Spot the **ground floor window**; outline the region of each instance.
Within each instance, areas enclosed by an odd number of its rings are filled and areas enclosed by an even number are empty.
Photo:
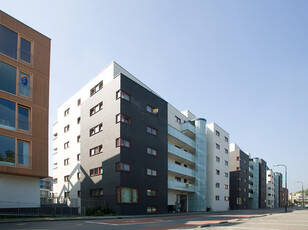
[[[122,187],[117,187],[117,202],[120,203],[138,203],[138,190],[136,188]]]
[[[147,207],[147,213],[157,213],[157,208],[155,207]]]

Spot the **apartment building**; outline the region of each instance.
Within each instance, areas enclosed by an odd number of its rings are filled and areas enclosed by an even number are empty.
[[[274,199],[275,193],[274,176],[274,172],[270,169],[268,169],[267,172],[267,199],[266,197],[267,201],[267,208],[274,208]]]
[[[249,188],[248,184],[252,184],[251,178],[249,170],[249,155],[241,150],[237,144],[231,143],[229,148],[230,152],[230,209],[244,209],[248,208]]]
[[[181,112],[168,103],[148,87],[116,63],[113,62],[74,95],[57,108],[58,121],[53,128],[54,136],[53,147],[54,151],[53,158],[54,165],[53,174],[56,181],[54,188],[55,195],[60,197],[69,198],[71,205],[80,206],[84,209],[89,206],[105,205],[117,212],[123,214],[165,213],[169,211],[205,211],[207,206],[206,201],[206,163],[207,157],[206,142],[206,120],[195,116],[187,110]],[[227,149],[228,145],[224,143],[222,147]]]
[[[44,178],[48,176],[48,128],[49,84],[50,48],[50,39],[10,16],[0,10],[0,200],[3,207],[35,207],[40,206],[40,178]]]
[[[280,199],[282,191],[282,174],[278,172],[274,172],[274,187],[275,185],[274,190],[275,194],[274,195],[274,207],[277,208],[282,207],[280,203]]]
[[[229,209],[229,134],[219,126],[215,123],[211,123],[206,125],[207,147],[207,157],[206,162],[207,178],[207,194],[207,206],[213,211],[223,211]]]
[[[253,158],[249,160],[249,170],[252,183],[248,185],[249,192],[248,197],[249,195],[249,202],[248,207],[252,209],[256,209],[259,208],[259,202],[260,186],[260,182],[259,173],[260,167],[259,158]]]

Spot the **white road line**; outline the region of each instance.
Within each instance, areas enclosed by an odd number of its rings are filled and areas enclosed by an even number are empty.
[[[98,224],[105,225],[109,225],[118,226],[118,224],[105,223],[101,222],[87,221],[85,221],[85,223]]]

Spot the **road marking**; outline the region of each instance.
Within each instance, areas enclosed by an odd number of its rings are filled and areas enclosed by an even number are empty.
[[[124,225],[129,225],[146,224],[150,224],[161,223],[170,222],[173,220],[169,220],[153,219],[138,219],[134,220],[126,219],[128,220],[123,219],[121,220],[117,220],[105,221],[101,220],[91,221],[86,221],[86,223],[96,224],[111,225],[115,226]]]
[[[85,221],[85,223],[96,224],[107,225],[111,225],[116,226],[119,224],[113,224],[101,222],[91,221]]]

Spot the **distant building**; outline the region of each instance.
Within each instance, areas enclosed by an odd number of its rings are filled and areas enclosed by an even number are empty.
[[[281,195],[282,191],[282,174],[278,172],[275,172],[274,175],[275,194],[274,201],[274,207],[277,208],[281,207],[280,200]]]
[[[275,194],[274,187],[275,189],[274,180],[274,172],[270,169],[268,169],[267,172],[267,199],[266,197],[267,201],[267,208],[274,208],[274,198]]]
[[[281,199],[280,198],[281,203],[281,207],[286,207],[284,206],[288,205],[288,189],[284,188],[282,188]]]
[[[40,206],[40,178],[44,178],[48,176],[48,124],[49,102],[50,39],[10,16],[0,10],[0,203],[2,208],[27,207],[36,207]]]
[[[49,177],[45,178],[40,180],[40,197],[43,198],[48,198],[53,196],[52,194],[53,188],[53,184],[55,181],[53,178]]]
[[[258,209],[259,207],[259,202],[260,186],[260,182],[259,173],[260,167],[259,158],[253,158],[249,160],[249,167],[250,177],[252,177],[252,184],[249,185],[249,203],[248,207],[252,209]]]

